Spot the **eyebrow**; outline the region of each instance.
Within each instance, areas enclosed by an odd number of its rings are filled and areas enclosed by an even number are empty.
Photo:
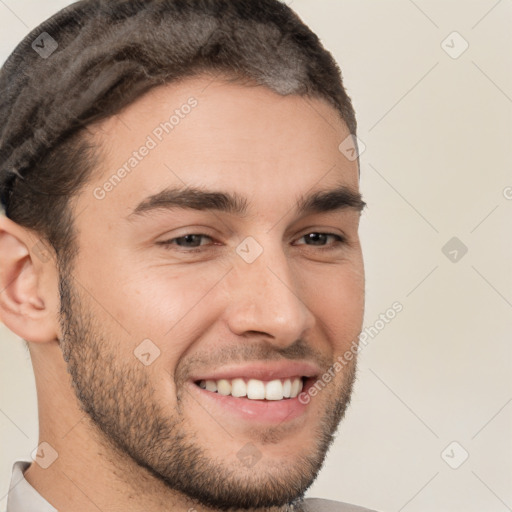
[[[187,209],[206,211],[211,210],[233,214],[243,218],[248,214],[248,202],[246,198],[235,192],[210,191],[195,187],[190,187],[167,188],[142,200],[127,217],[129,221],[137,217],[144,217],[150,213],[158,210]],[[296,213],[301,215],[349,209],[361,212],[366,206],[360,193],[345,186],[339,186],[333,189],[319,191],[306,195],[298,196],[296,203]]]

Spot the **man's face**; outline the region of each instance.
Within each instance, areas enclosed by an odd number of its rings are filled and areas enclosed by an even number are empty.
[[[307,208],[307,200],[312,194],[346,188],[358,194],[357,163],[346,158],[337,147],[350,134],[333,109],[321,100],[278,95],[265,88],[231,84],[202,77],[155,89],[114,117],[102,122],[94,134],[105,150],[104,164],[73,202],[79,251],[70,273],[62,274],[62,349],[80,401],[104,442],[121,457],[128,456],[165,484],[207,505],[222,508],[282,505],[300,496],[315,479],[348,401],[355,372],[355,359],[334,370],[333,364],[355,341],[361,328],[364,303],[364,271],[358,235],[359,209],[341,206],[339,194],[319,207]],[[329,368],[331,377],[309,401],[282,397],[313,386]],[[177,205],[177,191],[196,190],[238,197],[234,205],[216,196],[190,196]],[[160,126],[174,114],[170,128]],[[230,389],[235,394],[249,393],[249,397],[227,395]]]

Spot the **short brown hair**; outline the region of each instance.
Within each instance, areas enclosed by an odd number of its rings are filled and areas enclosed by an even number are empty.
[[[79,191],[99,161],[99,154],[87,132],[87,125],[115,114],[151,88],[205,72],[222,73],[229,77],[245,79],[267,87],[282,95],[295,94],[324,98],[339,112],[352,134],[356,134],[356,120],[351,101],[343,86],[341,72],[330,53],[324,49],[318,38],[287,5],[277,0],[81,0],[62,10],[30,32],[11,54],[0,71],[0,192],[6,215],[19,224],[33,230],[50,243],[61,261],[67,261],[73,254],[74,242],[73,219],[68,200]]]

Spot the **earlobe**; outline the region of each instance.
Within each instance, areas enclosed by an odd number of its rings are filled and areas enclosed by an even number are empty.
[[[55,295],[53,288],[55,279],[55,271],[53,261],[49,256],[43,259],[38,256],[38,250],[33,248],[38,246],[38,241],[33,232],[17,224],[3,215],[0,215],[0,317],[5,325],[16,334],[27,341],[37,343],[42,343],[55,340],[57,336],[56,323],[57,315],[55,310],[56,306]]]

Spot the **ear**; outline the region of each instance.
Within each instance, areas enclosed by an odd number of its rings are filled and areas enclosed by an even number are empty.
[[[55,262],[54,251],[50,250],[46,244],[31,231],[15,223],[4,215],[0,213],[0,317],[3,323],[13,332],[28,342],[41,343],[56,341],[58,334],[58,274]]]

